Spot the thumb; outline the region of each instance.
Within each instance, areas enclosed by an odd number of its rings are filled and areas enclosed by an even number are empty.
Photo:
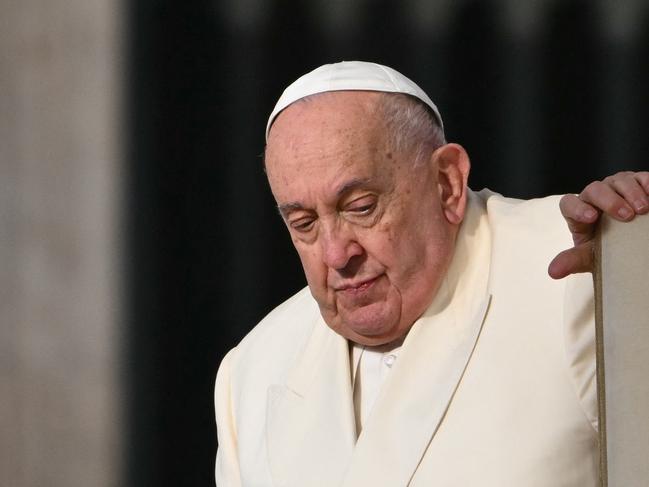
[[[592,272],[593,268],[593,255],[594,245],[592,240],[580,244],[570,249],[565,250],[559,253],[550,263],[548,269],[548,274],[554,279],[561,279],[571,274],[587,272]]]

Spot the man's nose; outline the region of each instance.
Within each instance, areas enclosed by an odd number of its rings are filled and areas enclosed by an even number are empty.
[[[355,256],[362,255],[363,249],[357,240],[354,232],[347,228],[341,227],[333,226],[325,230],[321,243],[324,263],[330,268],[338,270],[342,270],[346,268],[350,261]]]

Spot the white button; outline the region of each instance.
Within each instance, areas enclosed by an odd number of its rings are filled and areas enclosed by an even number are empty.
[[[384,357],[384,364],[388,367],[392,367],[392,366],[396,360],[397,356],[393,354],[389,354]]]

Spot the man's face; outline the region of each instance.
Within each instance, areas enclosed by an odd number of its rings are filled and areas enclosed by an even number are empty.
[[[337,333],[357,343],[372,345],[387,343],[403,336],[431,302],[450,263],[457,228],[445,218],[441,200],[443,189],[439,183],[437,165],[433,157],[416,166],[411,153],[396,153],[390,146],[377,102],[380,95],[370,92],[332,92],[289,106],[276,120],[270,133],[266,153],[266,167],[271,188],[301,260],[311,292],[318,304],[325,322]]]

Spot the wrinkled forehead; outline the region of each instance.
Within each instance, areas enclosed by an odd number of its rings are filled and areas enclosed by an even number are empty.
[[[363,153],[366,158],[370,152],[388,146],[389,140],[380,105],[381,95],[375,92],[355,92],[346,91],[322,93],[296,101],[279,114],[269,136],[265,153],[265,158],[267,173],[270,165],[290,165],[290,161],[312,161],[327,160],[331,163],[347,158],[353,159]]]
[[[280,97],[269,117],[266,127],[266,140],[268,140],[270,129],[279,114],[288,107],[297,101],[318,93],[345,91],[369,91],[406,94],[417,98],[430,108],[441,128],[443,129],[443,122],[436,106],[424,91],[411,80],[392,68],[373,63],[358,61],[350,61],[324,65],[302,76],[286,88]]]
[[[312,197],[331,198],[343,191],[351,181],[370,181],[377,184],[392,174],[397,155],[392,153],[390,140],[386,135],[386,128],[379,113],[367,106],[366,100],[379,99],[380,94],[370,92],[362,94],[354,92],[328,93],[309,101],[296,103],[286,109],[278,118],[271,131],[266,149],[266,173],[273,193],[278,204],[284,204],[291,201],[299,201],[303,204]]]
[[[284,109],[276,116],[267,138],[267,146],[271,147],[277,143],[278,139],[286,141],[286,139],[303,140],[307,138],[343,138],[352,133],[356,133],[374,129],[378,125],[383,126],[385,115],[381,109],[382,103],[382,93],[367,91],[338,91],[318,93],[299,99]]]

